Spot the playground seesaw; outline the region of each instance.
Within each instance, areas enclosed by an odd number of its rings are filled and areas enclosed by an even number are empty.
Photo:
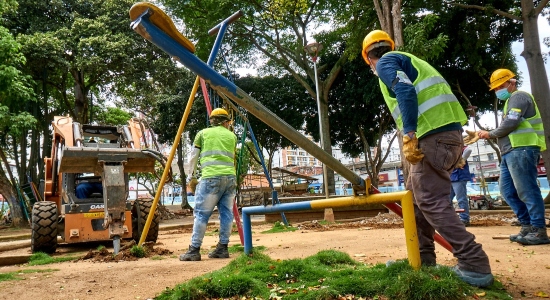
[[[364,180],[318,146],[289,125],[237,86],[194,55],[195,46],[175,28],[171,19],[160,9],[150,3],[141,2],[136,4],[130,9],[131,28],[140,35],[154,44],[208,83],[219,94],[223,95],[242,107],[295,144],[308,152],[351,183],[353,187],[353,195],[348,197],[261,206],[247,207],[242,208],[242,215],[244,234],[244,251],[248,254],[252,249],[252,235],[250,217],[252,215],[269,213],[341,207],[369,204],[382,204],[394,212],[403,217],[407,252],[410,265],[415,269],[419,269],[421,264],[414,212],[412,191],[406,191],[380,194],[370,183],[370,179]],[[453,247],[436,233],[435,240],[451,252]],[[227,22],[222,22],[220,27],[227,26]],[[224,30],[214,31],[223,34]],[[400,206],[394,202],[401,202]]]

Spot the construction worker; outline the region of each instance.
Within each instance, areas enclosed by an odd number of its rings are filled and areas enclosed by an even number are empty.
[[[458,208],[464,210],[458,214],[461,221],[466,227],[470,226],[469,202],[467,194],[467,183],[472,179],[467,160],[473,150],[466,146],[463,150],[459,163],[456,164],[455,167],[450,176],[451,182],[451,187],[450,200],[452,205],[453,198],[456,196],[458,205]]]
[[[421,261],[424,266],[432,266],[436,264],[434,237],[435,229],[452,245],[454,255],[458,260],[458,264],[452,269],[460,278],[469,284],[480,287],[488,287],[493,281],[489,260],[481,245],[475,242],[475,236],[468,232],[449,203],[451,185],[450,174],[460,159],[463,147],[462,127],[467,121],[467,117],[448,84],[438,71],[426,62],[409,53],[394,51],[395,43],[385,31],[374,30],[363,39],[362,56],[375,75],[379,77],[379,85],[386,103],[399,129],[403,131],[403,153],[407,161],[411,164],[406,187],[413,192],[415,216],[419,241]]]
[[[497,98],[501,101],[505,101],[502,120],[498,128],[491,131],[478,131],[477,136],[482,139],[496,138],[502,157],[500,168],[500,190],[503,197],[515,213],[521,225],[521,229],[518,234],[510,235],[510,240],[526,245],[550,244],[550,240],[547,234],[545,219],[545,209],[543,199],[537,181],[537,168],[540,152],[546,150],[544,131],[541,116],[533,96],[526,92],[517,90],[515,74],[507,69],[498,69],[491,74],[490,81],[490,89],[495,91]]]
[[[200,249],[209,219],[216,205],[218,207],[220,223],[219,240],[216,249],[208,254],[208,258],[229,258],[228,245],[233,223],[233,205],[237,187],[235,166],[234,166],[237,137],[228,129],[231,124],[231,119],[227,111],[222,108],[215,108],[211,113],[209,118],[211,126],[198,132],[194,141],[195,147],[189,167],[190,185],[192,185],[198,160],[201,164],[201,179],[196,187],[195,194],[194,220],[193,231],[188,251],[178,257],[182,261],[201,261]]]

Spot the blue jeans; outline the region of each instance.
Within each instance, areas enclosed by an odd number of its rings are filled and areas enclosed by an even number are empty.
[[[500,191],[505,200],[515,213],[519,221],[523,225],[531,225],[538,228],[545,228],[545,223],[544,214],[545,210],[543,200],[540,189],[537,183],[537,164],[539,159],[540,149],[537,147],[518,147],[502,156],[500,180]]]
[[[201,247],[209,219],[216,205],[218,206],[219,217],[220,221],[219,240],[219,244],[228,244],[232,229],[233,219],[233,208],[237,185],[236,184],[236,176],[231,175],[227,176],[210,177],[201,179],[196,188],[195,199],[193,232],[191,240],[191,246],[197,248]]]
[[[103,190],[102,183],[100,182],[81,182],[76,186],[75,190],[75,194],[77,198],[82,199],[89,198],[91,194],[96,193],[98,193],[103,194]]]
[[[452,199],[456,196],[459,208],[464,210],[464,212],[458,214],[462,221],[470,222],[469,208],[469,204],[466,187],[468,181],[457,181],[455,182],[451,182],[452,187],[451,188],[450,200],[452,205]]]

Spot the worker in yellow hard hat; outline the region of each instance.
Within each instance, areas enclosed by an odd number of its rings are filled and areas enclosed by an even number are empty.
[[[414,206],[422,265],[436,265],[436,257],[433,237],[435,230],[451,244],[454,256],[459,260],[453,271],[464,281],[475,286],[484,287],[491,285],[493,281],[488,257],[480,245],[474,241],[475,237],[469,233],[449,203],[451,187],[450,174],[460,160],[463,147],[462,127],[467,121],[466,114],[446,81],[435,68],[425,61],[409,53],[396,51],[393,39],[383,30],[373,30],[363,39],[362,56],[375,75],[379,77],[379,85],[385,101],[399,129],[403,134],[403,153],[410,166],[409,175],[406,185],[407,189],[413,191],[415,201]]]
[[[201,261],[200,250],[209,218],[217,205],[220,221],[219,240],[216,249],[208,254],[209,258],[229,258],[228,245],[233,223],[233,206],[237,186],[235,164],[235,153],[237,138],[235,134],[228,129],[231,124],[231,119],[227,111],[222,108],[217,108],[211,111],[209,118],[211,126],[198,132],[194,140],[194,149],[189,166],[190,181],[196,181],[194,175],[197,164],[200,160],[201,170],[201,179],[196,187],[195,194],[194,220],[193,231],[188,251],[179,257],[181,261]]]
[[[510,240],[521,244],[528,245],[550,244],[545,221],[545,211],[543,199],[537,181],[537,165],[539,161],[540,152],[546,149],[544,130],[541,116],[533,95],[517,89],[517,83],[514,73],[507,69],[498,69],[491,74],[490,81],[490,90],[494,91],[497,98],[501,101],[505,101],[502,120],[498,128],[490,131],[477,131],[477,137],[484,139],[497,138],[497,142],[501,152],[502,158],[500,166],[500,185],[501,193],[516,215],[521,225],[520,233],[510,235]]]

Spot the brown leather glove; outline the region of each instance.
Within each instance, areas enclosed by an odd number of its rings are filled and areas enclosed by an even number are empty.
[[[421,161],[423,159],[424,155],[421,150],[421,149],[418,148],[418,140],[415,134],[412,138],[408,136],[410,135],[405,134],[403,137],[403,152],[407,161],[412,164],[414,165]]]
[[[454,168],[459,168],[461,169],[465,166],[466,162],[466,161],[462,156],[459,161],[455,164]]]
[[[188,183],[188,185],[192,193],[195,194],[196,188],[197,184],[198,186],[198,181],[194,176]]]
[[[476,131],[472,131],[466,130],[467,136],[463,138],[464,143],[465,145],[469,145],[474,143],[478,141],[479,139],[479,137]]]

